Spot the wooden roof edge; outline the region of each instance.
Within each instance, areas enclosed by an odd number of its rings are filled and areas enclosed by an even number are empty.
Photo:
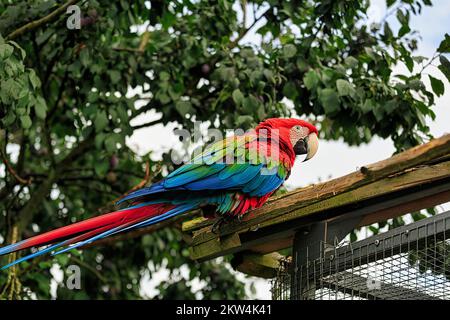
[[[450,160],[438,164],[420,166],[405,170],[403,174],[395,174],[337,195],[303,205],[298,204],[293,210],[272,212],[269,205],[262,207],[269,211],[250,220],[227,224],[222,227],[219,233],[213,233],[207,227],[195,234],[190,243],[191,259],[202,261],[220,256],[247,250],[268,253],[292,246],[291,240],[296,231],[315,222],[351,219],[356,219],[355,224],[361,226],[370,224],[422,209],[431,207],[450,200]]]

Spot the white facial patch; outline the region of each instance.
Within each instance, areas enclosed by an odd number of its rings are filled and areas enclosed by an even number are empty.
[[[295,145],[299,140],[303,139],[309,135],[309,130],[308,128],[297,125],[293,127],[292,127],[290,131],[290,139],[292,146],[296,146]]]

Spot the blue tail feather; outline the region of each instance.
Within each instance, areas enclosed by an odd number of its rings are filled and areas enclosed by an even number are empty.
[[[191,203],[189,204],[181,205],[160,215],[145,220],[128,226],[127,227],[119,226],[103,232],[90,238],[69,246],[61,250],[52,253],[52,256],[66,252],[93,242],[100,239],[122,232],[154,224],[172,217],[190,210],[196,207],[197,203]],[[66,240],[20,258],[0,268],[1,271],[17,264],[53,251],[69,243],[73,239],[68,239]],[[135,208],[151,204],[153,202],[147,202],[131,207]],[[12,245],[0,249],[4,251],[7,247],[11,247]]]

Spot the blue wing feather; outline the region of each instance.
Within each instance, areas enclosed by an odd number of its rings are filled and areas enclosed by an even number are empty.
[[[231,144],[224,143],[222,149],[219,149],[220,143],[195,158],[202,163],[195,162],[186,164],[171,173],[163,180],[155,184],[132,193],[122,199],[119,203],[130,200],[135,200],[142,197],[150,195],[154,195],[172,190],[185,191],[220,190],[241,190],[251,196],[262,196],[275,190],[284,182],[285,177],[275,167],[274,174],[263,174],[261,170],[263,168],[263,163],[267,163],[266,158],[261,164],[243,163],[235,163],[231,164],[223,163],[215,163],[209,164],[204,161],[210,159],[217,160],[220,158],[226,159],[228,156],[236,158],[241,150],[230,148],[224,149]],[[183,193],[181,195],[184,199],[187,195]],[[232,154],[226,154],[230,152],[231,149]]]

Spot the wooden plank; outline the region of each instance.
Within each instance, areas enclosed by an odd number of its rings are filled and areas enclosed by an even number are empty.
[[[289,236],[280,238],[275,241],[265,241],[264,243],[257,245],[255,245],[251,247],[251,251],[256,253],[265,254],[281,250],[292,246],[294,236],[293,234],[289,235]]]
[[[329,197],[320,201],[316,201],[305,205],[301,202],[284,210],[282,215],[279,208],[273,208],[273,205],[266,205],[266,214],[261,214],[253,215],[252,219],[245,219],[240,222],[230,223],[222,228],[220,234],[216,234],[209,231],[200,233],[193,238],[193,245],[207,241],[231,233],[249,231],[266,226],[285,222],[300,217],[309,215],[372,198],[418,185],[437,180],[450,177],[450,162],[426,167],[415,168],[401,175],[395,175],[349,191],[337,194],[333,197]],[[279,205],[282,206],[283,200]]]
[[[259,254],[249,253],[245,253],[236,255],[231,262],[233,268],[248,275],[267,279],[275,277],[280,267],[280,263],[285,257],[278,253],[274,252],[272,253],[263,255]]]
[[[223,255],[225,255],[233,249],[241,246],[241,242],[238,233],[233,233],[233,234],[219,238],[217,238],[209,242],[199,244],[199,245],[189,247],[191,258],[195,260],[199,259],[203,257],[212,255],[216,252],[223,252]]]
[[[413,212],[418,211],[424,208],[431,208],[437,205],[450,201],[450,191],[444,191],[418,200],[413,202],[409,202],[375,212],[372,214],[366,215],[361,221],[358,227],[370,225],[377,222],[387,220],[404,214]]]
[[[313,203],[288,212],[281,216],[274,217],[269,214],[249,221],[244,221],[238,225],[234,224],[225,226],[222,235],[233,233],[239,234],[241,240],[256,233],[261,233],[254,231],[280,226],[277,230],[273,230],[267,235],[251,240],[247,240],[244,246],[234,248],[226,253],[256,248],[259,252],[264,252],[265,245],[270,250],[276,250],[281,249],[276,237],[282,241],[283,246],[289,243],[289,238],[299,227],[303,221],[304,225],[308,223],[306,218],[334,211],[336,216],[341,216],[353,206],[375,199],[391,194],[406,193],[410,190],[421,188],[432,183],[436,184],[447,183],[443,188],[450,189],[450,161],[429,166],[424,166],[408,170],[401,174],[392,175],[372,183],[318,202]],[[211,248],[206,255],[195,255],[196,259],[204,260],[221,255],[221,251],[210,247],[221,236],[206,231],[193,238],[192,244],[194,247],[199,245]],[[373,220],[381,205],[371,208],[367,207],[364,213],[360,213],[364,216],[371,215]],[[421,201],[424,206],[430,203],[422,201],[420,196],[414,195],[414,198],[406,201],[413,202]],[[432,201],[444,201],[449,193],[444,193]],[[408,213],[402,211],[400,206],[396,208],[400,211],[390,210],[393,215]],[[386,220],[386,214],[379,217]],[[439,193],[449,190],[440,190]],[[328,218],[333,217],[328,213]],[[270,236],[270,246],[268,240]],[[404,210],[409,209],[405,206]]]
[[[279,217],[267,221],[260,224],[260,227],[290,220],[302,216],[308,215],[327,210],[337,207],[359,202],[372,198],[382,196],[393,192],[402,190],[419,185],[450,177],[450,162],[443,163],[428,167],[417,168],[401,175],[389,177],[361,187],[354,190],[339,194],[335,196],[299,209]]]
[[[205,223],[205,225],[208,225],[210,219],[209,219],[202,217],[197,217],[193,219],[185,222],[182,225],[182,232],[187,232],[193,230],[197,228],[203,223]]]

